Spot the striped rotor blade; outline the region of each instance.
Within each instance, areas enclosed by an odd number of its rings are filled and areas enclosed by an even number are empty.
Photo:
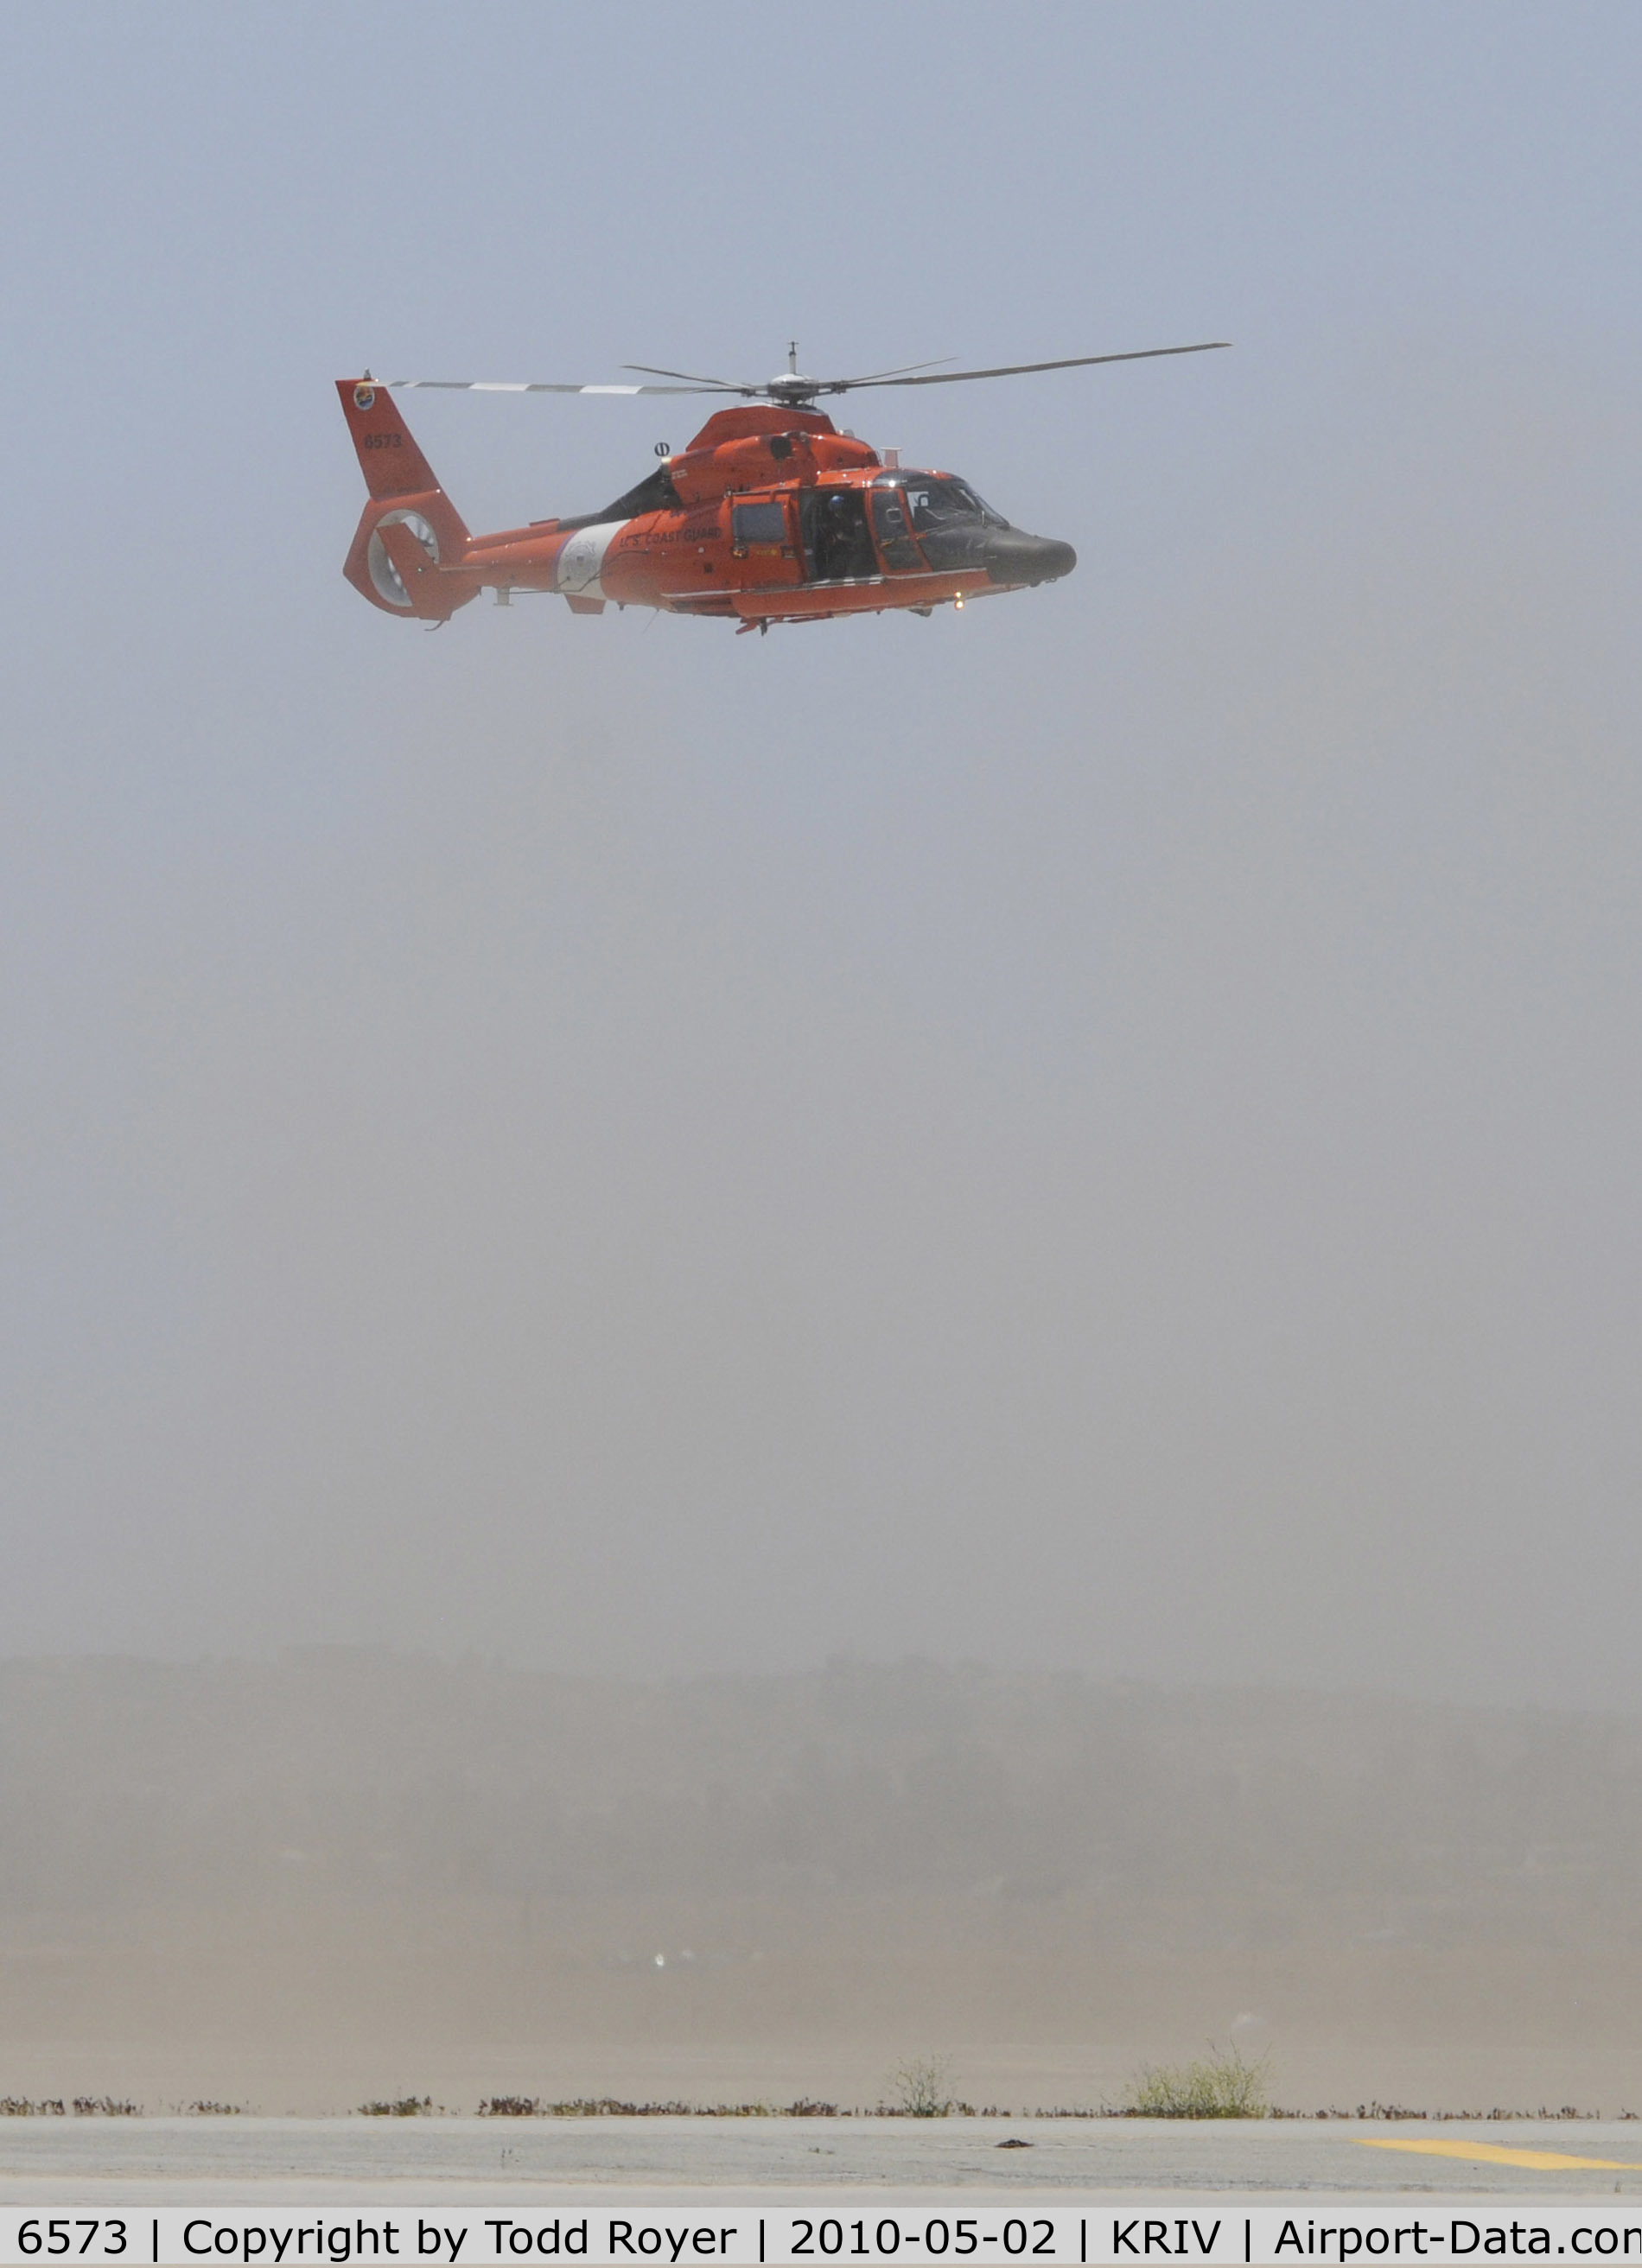
[[[819,390],[841,393],[859,387],[922,386],[998,378],[1005,376],[1197,353],[1230,347],[1230,342],[1209,342],[1188,345],[960,372],[941,372],[931,375],[873,378],[826,381]]]
[[[395,389],[466,390],[499,394],[540,394],[629,396],[664,394],[690,394],[721,390],[715,387],[603,384],[564,384],[548,382],[453,380],[401,379],[373,381]]]

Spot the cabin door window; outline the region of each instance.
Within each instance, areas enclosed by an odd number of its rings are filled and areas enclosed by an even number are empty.
[[[737,555],[778,558],[788,544],[787,512],[784,500],[779,497],[735,502],[733,510],[733,541]]]

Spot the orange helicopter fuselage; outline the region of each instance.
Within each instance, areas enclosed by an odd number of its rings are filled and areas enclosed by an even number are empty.
[[[816,411],[783,404],[748,404],[717,412],[683,453],[667,455],[647,479],[599,515],[543,520],[490,534],[471,535],[434,476],[387,389],[369,380],[338,380],[338,392],[371,495],[343,569],[351,584],[385,613],[441,622],[488,588],[505,605],[514,592],[557,593],[578,613],[600,613],[607,603],[736,620],[745,629],[890,609],[922,610],[1057,578],[1076,565],[1071,547],[1012,529],[952,475],[904,471]]]

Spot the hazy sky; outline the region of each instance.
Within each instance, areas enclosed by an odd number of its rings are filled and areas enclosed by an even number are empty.
[[[0,366],[9,521],[0,648],[0,1414],[4,1440],[0,1651],[234,1652],[359,1638],[640,1673],[907,1651],[1154,1676],[1366,1683],[1437,1695],[1642,1705],[1642,1233],[1638,978],[1642,17],[1632,5],[1086,5],[78,7],[0,15]],[[986,607],[739,639],[716,623],[475,606],[435,637],[371,611],[339,575],[364,493],[330,382],[355,369],[608,380],[628,359],[767,375],[797,335],[806,366],[856,369],[950,354],[976,364],[1230,337],[1233,354],[850,402],[871,438],[963,473],[1017,522],[1078,546],[1073,578]],[[414,397],[410,421],[472,526],[597,507],[689,436],[699,404]]]

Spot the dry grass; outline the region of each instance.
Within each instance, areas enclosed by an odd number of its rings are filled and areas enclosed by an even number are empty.
[[[1234,2045],[1223,2051],[1211,2048],[1205,2058],[1178,2066],[1145,2066],[1132,2083],[1123,2109],[1127,2116],[1180,2119],[1258,2118],[1269,2116],[1270,2060],[1247,2061]]]
[[[892,2108],[903,2117],[924,2118],[945,2117],[966,2108],[956,2102],[953,2094],[951,2060],[946,2056],[930,2055],[905,2059],[891,2074],[890,2082],[895,2099]]]

